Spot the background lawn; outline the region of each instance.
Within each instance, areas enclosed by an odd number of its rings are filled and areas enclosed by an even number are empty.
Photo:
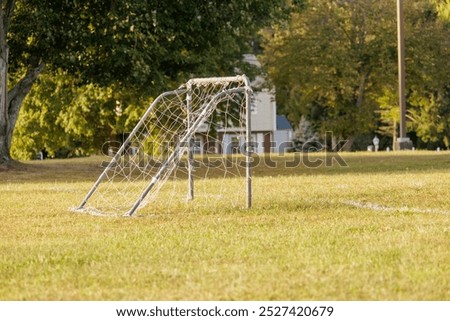
[[[450,300],[450,152],[419,152],[339,154],[348,166],[341,166],[334,160],[333,165],[308,168],[301,164],[287,169],[285,163],[295,161],[294,155],[272,158],[272,163],[259,157],[259,164],[254,170],[254,207],[250,210],[241,209],[240,205],[223,198],[218,201],[206,199],[187,204],[171,202],[161,194],[164,201],[143,208],[135,218],[101,217],[69,212],[69,208],[79,203],[100,172],[101,157],[26,162],[18,171],[0,173],[0,300]],[[210,179],[207,184],[234,186],[237,179],[220,180]],[[311,154],[309,161],[325,160],[326,154]]]

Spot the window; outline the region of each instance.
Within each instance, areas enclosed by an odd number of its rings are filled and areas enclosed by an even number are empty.
[[[202,152],[202,139],[200,138],[195,138],[193,144],[193,150],[195,154],[201,154]]]
[[[240,153],[240,141],[239,136],[232,136],[231,139],[231,152],[232,154],[236,154]]]

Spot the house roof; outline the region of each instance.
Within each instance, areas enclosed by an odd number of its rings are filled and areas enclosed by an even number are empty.
[[[285,130],[292,129],[292,127],[290,123],[287,118],[283,115],[276,115],[276,126],[277,130]]]

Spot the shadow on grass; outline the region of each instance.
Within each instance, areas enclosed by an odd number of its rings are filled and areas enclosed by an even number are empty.
[[[353,174],[417,172],[430,171],[450,171],[450,152],[421,152],[378,153],[341,153],[337,154],[327,153],[293,153],[282,156],[276,155],[255,155],[252,159],[252,169],[254,177],[282,176],[323,175],[338,175]],[[102,172],[109,159],[105,157],[94,156],[92,157],[58,160],[30,161],[16,164],[14,167],[0,172],[0,183],[15,182],[94,182]],[[196,157],[195,176],[199,178],[207,176],[211,178],[224,177],[224,167],[229,177],[243,176],[245,171],[245,157],[232,157],[224,158],[216,156],[212,158]],[[182,160],[181,166],[176,172],[177,179],[187,179],[186,161]],[[225,160],[221,166],[211,166],[211,159],[216,162],[219,158]]]

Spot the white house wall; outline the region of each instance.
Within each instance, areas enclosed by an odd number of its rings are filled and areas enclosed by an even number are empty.
[[[252,136],[252,142],[256,143],[256,149],[254,149],[254,152],[260,154],[264,153],[264,134],[262,133],[253,133]],[[222,141],[223,145],[223,153],[226,154],[231,154],[232,152],[232,138],[234,137],[238,137],[238,135],[234,134],[224,134],[223,137]],[[240,146],[244,146],[242,145],[245,144],[245,137],[240,137],[240,143],[239,141]]]
[[[288,151],[289,147],[291,147],[292,143],[292,136],[293,132],[291,128],[287,130],[277,130],[274,132],[273,141],[274,145],[272,148],[272,152],[279,153],[283,153]]]
[[[262,91],[260,92],[255,92],[254,96],[254,110],[251,115],[251,122],[252,132],[265,131],[270,131],[272,132],[276,130],[276,108],[275,101],[273,95],[268,91]]]

